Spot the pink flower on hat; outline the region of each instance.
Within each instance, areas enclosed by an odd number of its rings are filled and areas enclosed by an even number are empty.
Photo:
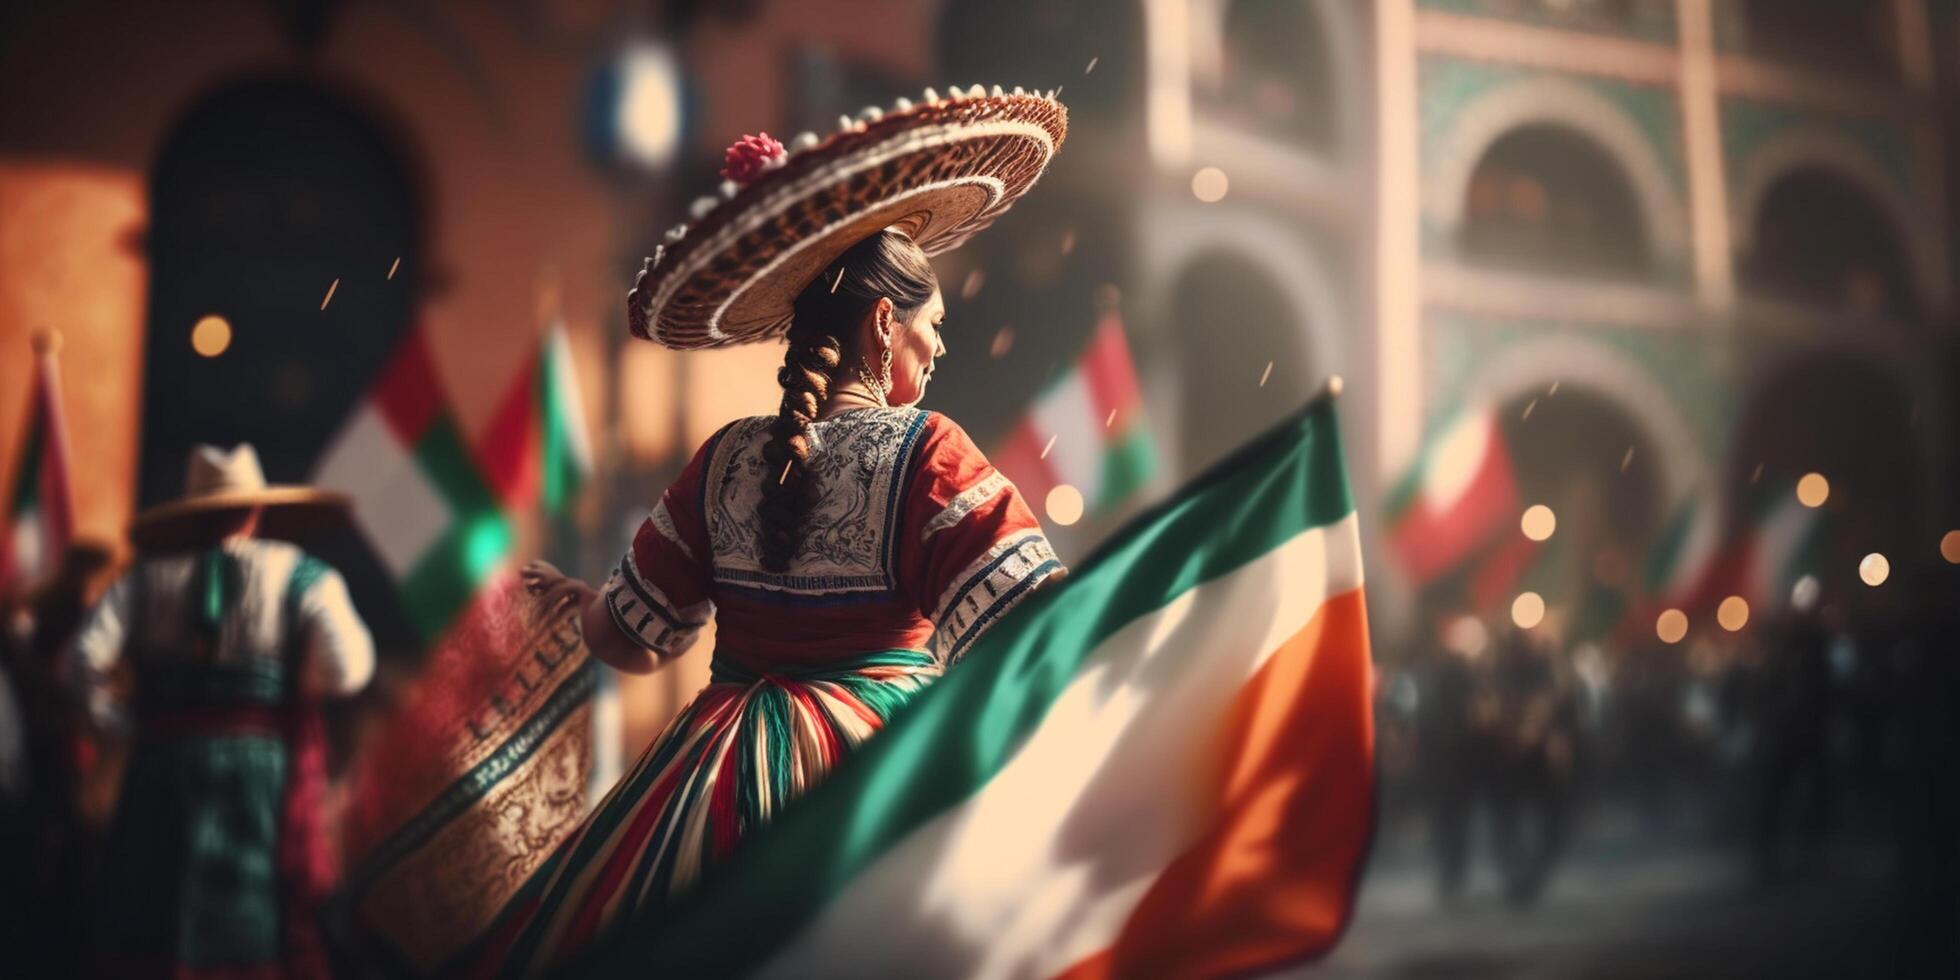
[[[728,148],[725,155],[724,167],[720,173],[723,178],[742,184],[747,184],[766,171],[782,164],[787,159],[787,151],[783,144],[771,137],[766,132],[755,135],[745,135]]]

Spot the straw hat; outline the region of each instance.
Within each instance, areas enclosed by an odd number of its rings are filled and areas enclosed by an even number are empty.
[[[629,324],[634,335],[677,349],[713,348],[774,339],[788,331],[794,298],[849,247],[888,226],[907,233],[929,256],[950,250],[999,217],[1034,184],[1066,137],[1067,111],[1053,96],[973,86],[941,95],[928,87],[921,102],[900,98],[890,110],[870,106],[855,118],[841,118],[839,131],[823,139],[807,132],[785,146],[765,135],[746,137],[730,148],[719,196],[698,199],[691,210],[693,224],[677,226],[644,265],[628,298]]]
[[[227,452],[202,443],[193,447],[188,459],[184,494],[180,498],[145,510],[132,523],[130,533],[140,548],[172,544],[197,536],[198,527],[214,516],[256,507],[280,516],[279,526],[288,531],[341,515],[348,504],[344,495],[305,486],[267,485],[256,450],[246,442]]]

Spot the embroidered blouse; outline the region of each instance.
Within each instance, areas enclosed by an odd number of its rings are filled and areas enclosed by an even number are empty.
[[[1027,503],[954,421],[935,412],[903,407],[853,410],[812,424],[809,475],[816,490],[799,549],[783,573],[764,568],[759,551],[757,510],[766,468],[762,455],[772,416],[733,421],[705,443],[654,506],[603,591],[614,622],[635,641],[663,657],[686,651],[712,614],[717,622],[717,656],[756,670],[778,663],[821,664],[884,649],[923,649],[947,664],[957,660],[983,631],[1062,567]]]

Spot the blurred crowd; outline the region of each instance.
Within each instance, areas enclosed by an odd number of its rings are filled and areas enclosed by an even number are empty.
[[[1850,609],[1806,596],[1774,615],[1733,632],[1713,625],[1677,641],[1565,642],[1552,624],[1526,630],[1459,615],[1441,617],[1425,643],[1381,664],[1378,693],[1385,824],[1420,824],[1433,854],[1436,892],[1447,906],[1463,899],[1473,859],[1484,847],[1499,872],[1504,899],[1523,908],[1538,901],[1579,831],[1609,823],[1628,826],[1639,840],[1698,843],[1734,854],[1738,884],[1761,891],[1824,875],[1847,854],[1884,850],[1896,883],[1909,962],[1950,963],[1960,912],[1960,716],[1952,701],[1960,692],[1960,585],[1949,567],[1907,582],[1896,605]]]

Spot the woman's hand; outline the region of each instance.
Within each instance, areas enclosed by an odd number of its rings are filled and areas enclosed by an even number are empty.
[[[567,576],[548,562],[535,560],[523,566],[519,577],[526,591],[537,599],[540,608],[548,613],[560,612],[569,607],[583,610],[597,598],[597,590],[581,580]]]

